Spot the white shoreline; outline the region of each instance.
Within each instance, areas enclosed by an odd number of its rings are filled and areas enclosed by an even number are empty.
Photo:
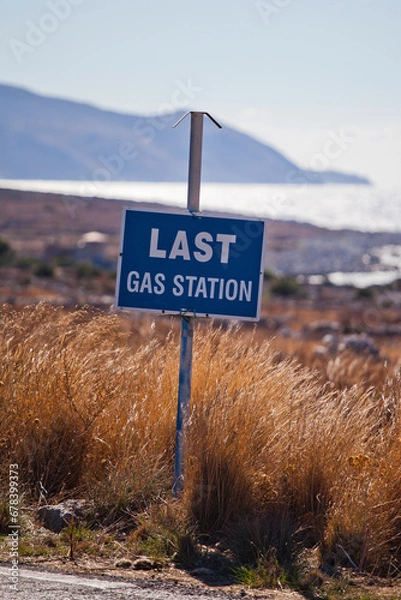
[[[317,185],[239,184],[203,183],[201,189],[201,209],[206,210],[214,210],[272,219],[302,222],[334,230],[348,229],[365,232],[401,232],[401,190],[383,190],[370,185],[338,185],[327,184]],[[187,184],[183,182],[65,181],[41,180],[8,180],[2,179],[0,183],[1,188],[88,197],[96,197],[158,203],[185,208],[186,202]]]

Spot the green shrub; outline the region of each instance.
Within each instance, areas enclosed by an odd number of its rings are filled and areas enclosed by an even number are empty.
[[[52,265],[46,262],[42,262],[40,260],[34,270],[34,275],[38,276],[39,277],[52,278],[54,274],[54,270]]]
[[[295,278],[291,277],[282,277],[272,282],[271,287],[271,292],[276,295],[285,296],[298,295],[300,291],[300,287],[298,283]]]
[[[0,266],[6,266],[12,263],[14,259],[15,255],[15,254],[10,245],[5,239],[1,238],[0,239]]]
[[[89,262],[81,262],[76,264],[75,269],[77,277],[80,279],[88,278],[100,275],[101,273],[101,269],[94,265]]]

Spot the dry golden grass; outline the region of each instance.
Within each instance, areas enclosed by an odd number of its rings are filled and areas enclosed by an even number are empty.
[[[401,447],[400,380],[395,373],[377,385],[365,385],[368,371],[346,362],[337,365],[336,383],[304,367],[234,327],[220,328],[210,325],[197,327],[194,344],[192,406],[187,448],[185,492],[178,505],[184,521],[203,535],[220,536],[244,563],[275,553],[279,561],[290,561],[304,548],[319,547],[324,565],[354,562],[360,569],[378,573],[397,573],[401,563]],[[1,477],[7,478],[10,463],[19,463],[20,481],[28,501],[44,495],[47,501],[73,495],[87,498],[94,502],[94,516],[104,524],[123,518],[133,526],[143,527],[143,513],[155,514],[171,506],[179,351],[176,326],[163,319],[154,324],[148,317],[130,318],[81,310],[70,312],[41,305],[14,312],[4,306],[0,315],[0,349],[2,360],[0,391],[0,425]]]
[[[329,383],[331,387],[339,390],[357,385],[366,389],[373,387],[380,389],[385,385],[389,377],[398,373],[401,367],[400,355],[401,349],[396,347],[393,351],[383,344],[384,351],[383,356],[373,356],[366,353],[358,354],[349,350],[334,354],[330,352],[322,354],[318,351],[323,345],[315,340],[290,338],[276,336],[271,341],[271,347],[283,356],[296,358],[298,362],[319,374],[322,382]]]
[[[101,497],[104,507],[122,505],[129,499],[140,503],[157,484],[164,486],[173,449],[176,348],[171,338],[162,347],[150,331],[146,342],[134,351],[130,333],[121,328],[117,316],[91,315],[84,310],[69,314],[43,305],[16,313],[4,313],[2,320],[2,349],[3,363],[1,396],[2,424],[2,450],[18,464],[24,481],[33,495],[41,492],[50,497],[73,489],[91,493],[94,498]]]

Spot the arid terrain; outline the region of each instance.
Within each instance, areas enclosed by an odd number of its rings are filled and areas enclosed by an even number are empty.
[[[326,261],[335,248],[365,248],[400,241],[393,236],[329,232],[298,223],[269,222],[261,320],[256,324],[200,319],[195,332],[192,436],[189,449],[187,486],[182,502],[171,497],[171,482],[177,385],[179,323],[176,318],[113,310],[116,262],[123,202],[4,191],[0,195],[0,281],[2,373],[0,395],[3,417],[0,427],[1,475],[8,478],[8,464],[18,464],[21,490],[21,564],[43,565],[65,571],[139,577],[132,565],[144,556],[151,561],[150,579],[228,591],[233,597],[250,594],[273,598],[263,588],[290,588],[309,598],[400,598],[401,547],[400,516],[400,448],[401,284],[362,289],[332,286],[325,278],[316,286],[306,276],[326,272],[308,269],[309,257],[299,258],[306,247]],[[59,533],[48,531],[35,516],[37,507],[77,497],[90,501],[89,517]],[[8,525],[7,497],[0,496],[0,535],[5,535]],[[290,260],[306,269],[277,268]],[[7,550],[4,546],[0,558],[7,565]],[[317,251],[327,239],[327,252]]]

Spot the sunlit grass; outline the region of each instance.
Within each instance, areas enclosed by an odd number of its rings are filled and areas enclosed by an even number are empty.
[[[323,566],[355,564],[360,570],[389,575],[399,572],[401,556],[401,454],[400,383],[396,375],[387,376],[383,385],[366,385],[363,360],[352,365],[352,382],[348,385],[350,366],[344,359],[336,367],[336,382],[272,350],[270,344],[234,327],[199,326],[195,332],[191,418],[186,451],[185,493],[177,503],[172,497],[179,349],[175,326],[163,319],[155,327],[150,318],[134,319],[82,310],[70,312],[41,305],[14,312],[4,307],[1,314],[0,440],[2,480],[7,481],[9,463],[19,463],[20,485],[26,502],[50,502],[67,497],[84,497],[92,502],[91,522],[105,527],[119,522],[128,533],[133,550],[146,548],[157,556],[179,552],[188,536],[223,542],[243,576],[268,578],[266,572],[274,555],[278,579],[283,579],[283,569],[305,549],[318,548]]]

